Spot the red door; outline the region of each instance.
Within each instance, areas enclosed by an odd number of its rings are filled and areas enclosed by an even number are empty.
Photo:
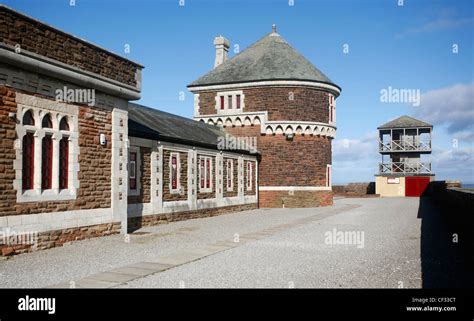
[[[405,180],[405,196],[410,197],[417,197],[421,196],[428,186],[430,181],[430,177],[406,177]]]

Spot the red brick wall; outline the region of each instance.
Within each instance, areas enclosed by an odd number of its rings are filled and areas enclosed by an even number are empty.
[[[331,191],[294,191],[292,196],[288,191],[259,191],[259,207],[264,208],[280,208],[284,207],[289,208],[307,208],[323,206],[328,206],[333,204],[332,193]]]
[[[179,152],[164,150],[163,153],[163,201],[174,201],[187,200],[187,184],[188,178],[187,174],[188,162],[188,154],[184,152]],[[182,190],[182,194],[171,194],[169,186],[170,186],[170,157],[171,153],[179,153],[180,169],[180,183]]]
[[[225,130],[231,134],[238,136],[252,136],[257,137],[257,148],[261,155],[261,160],[259,164],[259,186],[324,186],[326,183],[326,165],[332,163],[331,152],[331,140],[325,137],[320,136],[300,135],[295,135],[293,141],[287,141],[285,135],[260,135],[260,126],[247,126],[243,127],[226,127]]]
[[[259,186],[326,186],[326,165],[331,163],[331,140],[327,138],[318,136],[307,136],[295,135],[293,141],[288,141],[284,135],[271,135],[267,136],[261,136],[259,140],[259,150],[262,154],[261,161],[259,165]]]
[[[19,44],[23,49],[61,62],[126,84],[136,86],[135,74],[138,68],[136,64],[81,41],[55,29],[31,20],[0,6],[0,41],[12,46]]]
[[[243,89],[245,106],[243,112],[268,111],[269,120],[290,121],[307,121],[328,123],[329,119],[329,109],[328,94],[321,90],[311,88],[293,87],[263,87],[259,88],[251,88]],[[199,113],[202,115],[216,114],[215,103],[215,98],[217,91],[201,92],[199,98]]]
[[[15,121],[8,117],[9,112],[16,113],[17,109],[15,101],[16,93],[12,88],[0,87],[0,216],[51,212],[83,209],[106,208],[111,207],[111,112],[104,109],[79,106],[79,167],[78,178],[80,182],[76,200],[20,203],[16,202],[16,191],[13,187],[13,182],[15,178],[15,172],[13,168],[13,163],[16,157],[13,145],[16,138]],[[107,138],[107,145],[102,147],[99,143],[99,133],[104,133]]]

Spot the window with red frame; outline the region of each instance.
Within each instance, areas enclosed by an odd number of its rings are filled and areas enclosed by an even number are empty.
[[[171,187],[173,190],[178,188],[178,168],[177,155],[173,154],[171,157]]]
[[[233,165],[232,160],[227,160],[227,188],[228,190],[232,190],[233,188]]]
[[[64,137],[60,140],[59,157],[59,188],[62,189],[67,189],[68,187],[68,173],[69,151],[69,139],[68,137]]]
[[[212,169],[211,157],[200,157],[199,175],[200,185],[200,190],[203,192],[208,192],[210,191],[212,187],[211,182],[211,167]]]
[[[22,176],[22,190],[29,190],[33,189],[34,177],[34,138],[33,133],[27,133],[23,138],[23,142],[22,169],[23,167]]]
[[[41,165],[42,169],[41,174],[42,174],[41,187],[43,190],[52,189],[52,160],[53,156],[52,139],[52,135],[46,135],[42,140],[42,161]]]
[[[132,190],[136,190],[137,188],[137,179],[136,175],[137,169],[137,153],[135,152],[130,152],[129,157],[129,162],[130,166],[129,173],[129,189]]]
[[[220,96],[220,109],[223,110],[224,110],[225,106],[224,108],[224,96]]]
[[[252,164],[251,162],[247,162],[247,190],[251,190],[252,188]]]
[[[202,158],[200,161],[200,184],[202,189],[205,188],[205,160]]]
[[[206,161],[206,188],[210,188],[210,177],[211,171],[210,158],[207,158]]]

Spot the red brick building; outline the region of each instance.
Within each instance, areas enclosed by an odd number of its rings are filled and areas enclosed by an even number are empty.
[[[219,148],[219,139],[225,136],[225,132],[216,127],[129,102],[141,98],[141,74],[143,66],[4,6],[0,4],[0,255],[7,255],[58,246],[71,241],[117,233],[125,234],[141,226],[214,215],[257,207],[257,155],[242,149],[223,150]]]
[[[335,134],[335,99],[341,90],[292,48],[274,31],[232,59],[227,60],[228,41],[221,37],[216,38],[216,68],[188,86],[195,97],[195,121],[133,103],[141,97],[141,65],[6,7],[0,4],[0,255],[6,255],[59,246],[67,242],[116,233],[128,233],[142,226],[215,215],[259,207],[312,207],[332,204],[331,177],[331,141]],[[24,242],[24,236],[33,242]]]
[[[331,172],[331,142],[335,135],[336,125],[335,100],[339,96],[341,89],[286,42],[273,27],[273,31],[231,59],[227,59],[229,41],[222,37],[215,38],[216,54],[214,69],[188,86],[195,96],[194,118],[205,123],[221,126],[229,133],[239,137],[255,138],[258,150],[261,155],[258,167],[259,207],[309,207],[332,205]]]

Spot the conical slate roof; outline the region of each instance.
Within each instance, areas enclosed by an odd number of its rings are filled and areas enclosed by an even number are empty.
[[[387,129],[402,128],[406,128],[427,127],[433,127],[432,125],[414,118],[406,115],[397,118],[378,127],[378,129]]]
[[[259,40],[255,43],[234,57],[226,61],[222,64],[195,81],[191,83],[188,87],[224,84],[270,80],[297,80],[331,84],[339,88],[332,81],[292,47],[277,32],[272,32]]]

